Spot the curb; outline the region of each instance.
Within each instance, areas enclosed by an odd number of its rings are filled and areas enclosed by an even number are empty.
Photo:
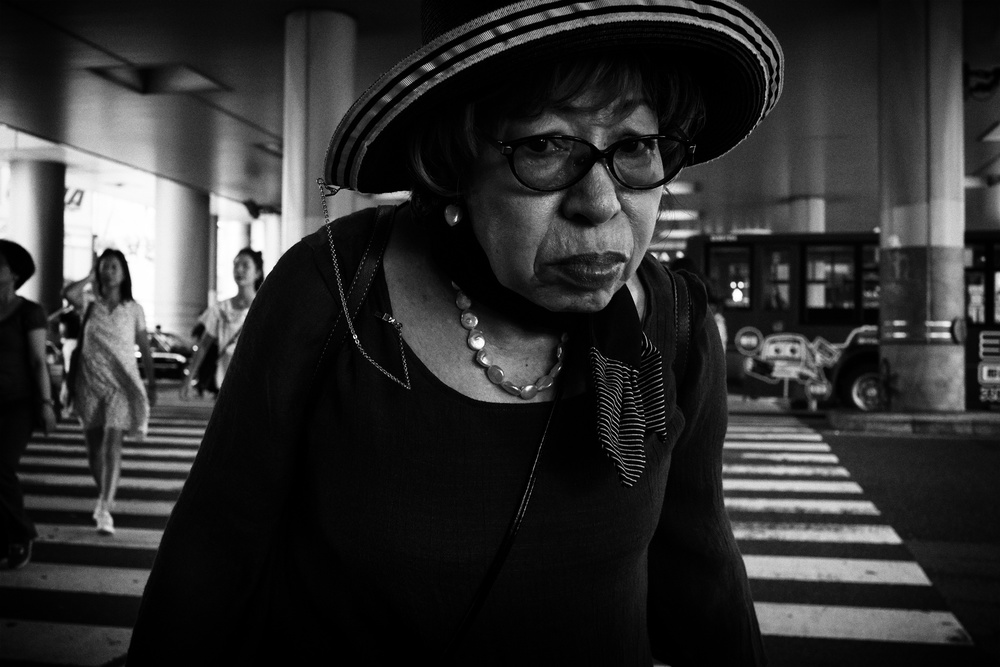
[[[932,435],[986,436],[1000,436],[1000,412],[926,413],[892,413],[831,410],[826,414],[831,427],[838,430],[870,432],[927,434]]]

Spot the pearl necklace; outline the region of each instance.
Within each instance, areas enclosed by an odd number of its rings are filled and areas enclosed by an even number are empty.
[[[484,369],[489,380],[511,395],[527,400],[534,398],[540,392],[550,389],[563,367],[564,346],[568,339],[568,333],[563,333],[555,351],[556,361],[548,373],[540,377],[533,383],[517,386],[507,379],[503,370],[493,362],[491,355],[485,349],[486,341],[483,332],[478,328],[479,320],[471,309],[472,301],[453,282],[453,287],[458,290],[456,305],[461,312],[460,321],[462,327],[468,331],[467,344],[470,349],[475,352],[475,362]]]

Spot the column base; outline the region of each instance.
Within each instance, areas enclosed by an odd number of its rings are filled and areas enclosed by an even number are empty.
[[[893,344],[883,341],[880,346],[880,365],[886,385],[890,412],[913,412],[917,411],[952,412],[965,410],[965,348],[960,345],[924,344]]]

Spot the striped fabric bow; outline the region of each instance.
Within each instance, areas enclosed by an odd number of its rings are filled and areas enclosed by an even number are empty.
[[[600,446],[614,463],[623,486],[632,487],[642,474],[645,464],[644,438],[647,431],[654,431],[662,443],[666,437],[666,422],[661,353],[643,332],[637,369],[623,362],[605,356],[594,345],[589,350],[591,377],[595,388],[597,407],[596,425]]]

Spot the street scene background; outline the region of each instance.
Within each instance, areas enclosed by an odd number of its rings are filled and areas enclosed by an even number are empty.
[[[954,667],[1000,665],[1000,505],[996,482],[1000,464],[1000,444],[995,437],[860,434],[832,429],[824,412],[791,411],[781,400],[732,397],[724,461],[724,491],[734,531],[745,559],[771,663],[777,667],[923,665]],[[56,433],[35,436],[20,466],[27,502],[40,533],[32,562],[22,570],[0,573],[0,665],[123,665],[132,625],[163,528],[195,456],[214,403],[208,398],[179,401],[176,382],[165,381],[146,441],[126,441],[122,484],[115,516],[117,531],[113,538],[96,534],[91,518],[93,487],[77,422],[63,418]]]

